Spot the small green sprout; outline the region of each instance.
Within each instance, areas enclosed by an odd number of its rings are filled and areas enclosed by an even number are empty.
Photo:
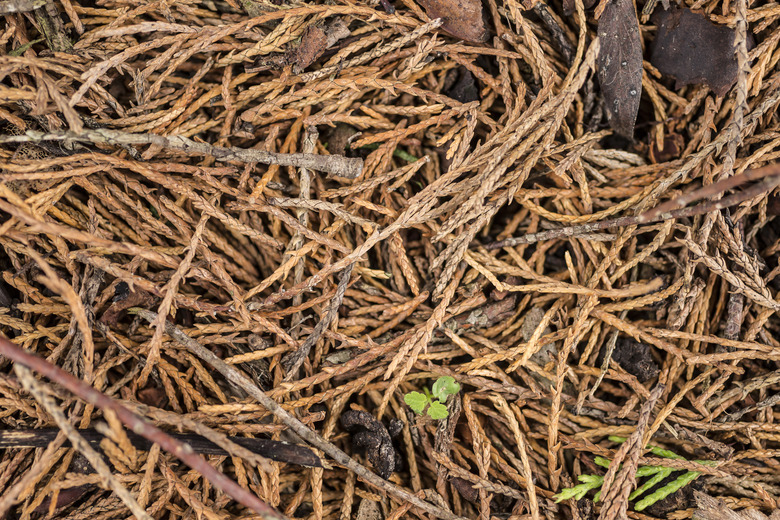
[[[423,388],[424,393],[414,391],[405,394],[404,401],[413,411],[419,415],[423,415],[425,411],[431,419],[438,420],[448,418],[448,411],[445,403],[449,395],[454,395],[458,393],[460,389],[460,385],[450,376],[444,376],[438,378],[434,383],[430,392],[427,388]]]
[[[641,511],[672,494],[691,482],[701,475],[701,472],[687,471],[676,479],[657,489],[634,504],[634,511]],[[653,488],[672,474],[675,469],[661,466],[642,466],[637,469],[636,478],[650,477],[628,497],[632,502]],[[554,496],[557,502],[573,498],[578,500],[584,497],[589,491],[599,489],[603,483],[603,477],[596,475],[579,475],[578,480],[582,483],[570,488],[566,488]],[[681,460],[688,460],[674,452],[653,446],[646,447],[655,455],[659,457]],[[602,457],[596,457],[594,462],[600,466],[608,468],[611,461]],[[614,436],[609,436],[610,441],[620,443],[625,442],[626,438]],[[716,465],[714,461],[695,460],[694,462],[710,466]],[[594,497],[594,501],[599,502],[601,491],[599,490]]]

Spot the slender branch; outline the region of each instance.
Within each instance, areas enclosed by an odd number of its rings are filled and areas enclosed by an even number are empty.
[[[154,134],[136,134],[107,129],[86,129],[78,133],[67,131],[42,132],[29,130],[19,136],[0,135],[0,144],[52,141],[77,142],[125,146],[130,145],[156,145],[166,149],[178,150],[193,155],[210,155],[221,161],[236,161],[246,163],[256,163],[300,167],[327,172],[340,177],[355,178],[359,176],[362,170],[363,162],[361,158],[349,158],[338,155],[323,155],[299,153],[291,154],[269,152],[255,149],[246,149],[235,147],[221,147],[195,141],[183,136],[162,136]]]
[[[699,215],[730,207],[772,190],[780,184],[780,163],[742,173],[704,187],[662,204],[638,216],[621,217],[577,226],[569,226],[507,239],[485,245],[485,249],[492,250],[549,240],[583,235],[606,229],[644,224]],[[682,207],[691,202],[707,198],[747,182],[760,179],[757,183],[735,194],[688,208]]]
[[[51,468],[52,460],[56,452],[63,444],[66,438],[64,432],[58,430],[58,434],[48,442],[46,449],[34,463],[14,485],[8,489],[4,490],[2,497],[0,497],[0,519],[4,519],[9,509],[18,502],[25,498],[19,499],[22,494],[26,495],[26,489],[34,483],[45,473]]]
[[[304,440],[333,458],[335,462],[346,468],[371,485],[394,496],[402,501],[408,501],[415,507],[443,520],[467,520],[447,510],[425,501],[404,489],[380,477],[355,461],[343,451],[314,432],[284,409],[281,405],[269,397],[264,392],[245,376],[204,347],[197,341],[188,336],[176,326],[165,321],[166,333],[192,353],[208,363],[224,376],[229,382],[241,388],[248,394],[254,398],[292,431]],[[154,322],[156,313],[143,309],[133,308],[127,311],[136,314],[150,323]]]
[[[201,456],[195,453],[190,446],[175,439],[102,393],[58,367],[39,357],[27,352],[17,345],[4,338],[0,338],[0,354],[15,362],[28,367],[57,383],[87,402],[103,410],[111,410],[116,414],[120,421],[137,434],[146,438],[177,457],[190,467],[202,474],[205,479],[240,503],[269,519],[286,520],[286,517],[213,467]]]

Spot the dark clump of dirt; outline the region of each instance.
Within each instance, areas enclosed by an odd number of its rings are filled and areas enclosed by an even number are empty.
[[[640,382],[645,383],[657,377],[659,373],[659,367],[653,359],[650,346],[646,344],[637,342],[628,338],[621,337],[616,342],[614,351],[612,355],[612,360],[617,363],[625,370],[629,373],[637,377]]]

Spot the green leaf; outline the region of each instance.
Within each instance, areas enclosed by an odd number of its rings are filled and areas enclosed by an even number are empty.
[[[660,471],[655,474],[652,478],[647,480],[644,484],[633,492],[631,494],[629,497],[629,501],[633,501],[668,477],[674,471],[670,468],[666,468],[660,467]]]
[[[651,476],[668,469],[662,466],[643,466],[638,468],[635,477],[639,478]]]
[[[573,488],[564,488],[560,493],[553,495],[556,503],[560,503],[561,501],[569,499],[575,497],[578,491],[577,486]]]
[[[582,498],[590,491],[600,487],[603,483],[603,477],[596,475],[579,475],[578,480],[583,483],[571,488],[566,488],[552,497],[556,499],[556,502],[560,502],[567,499],[573,498],[578,500]]]
[[[437,400],[431,403],[429,407],[427,412],[430,417],[435,420],[444,419],[448,416],[449,413],[446,406]]]
[[[446,401],[448,396],[451,395],[457,394],[460,389],[460,385],[456,382],[454,378],[450,376],[442,376],[437,379],[433,385],[432,390],[433,395],[442,402]]]
[[[668,484],[657,490],[637,503],[634,508],[637,511],[641,511],[648,507],[654,503],[663,499],[685,486],[700,476],[702,473],[689,471]]]
[[[421,415],[425,407],[429,402],[429,398],[423,394],[419,392],[414,391],[407,393],[404,397],[404,401],[414,412]]]

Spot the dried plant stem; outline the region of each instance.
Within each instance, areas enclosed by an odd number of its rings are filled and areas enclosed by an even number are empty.
[[[126,408],[102,393],[49,362],[25,351],[17,345],[0,337],[0,354],[17,363],[28,367],[56,382],[87,402],[103,410],[111,410],[116,414],[120,421],[134,432],[157,444],[170,453],[176,456],[193,469],[199,472],[216,487],[220,489],[242,504],[267,518],[283,520],[287,518],[248,491],[244,489],[212,466],[202,457],[194,452],[188,445],[174,439],[161,430],[131,412]],[[75,440],[69,436],[71,442],[83,453],[81,445],[76,444],[81,437]],[[143,518],[151,518],[141,511]],[[82,444],[90,449],[87,442]],[[61,429],[65,429],[64,425],[59,425]]]
[[[170,412],[155,409],[146,411],[155,419],[177,426],[182,426],[199,434],[167,433],[173,438],[189,444],[195,452],[206,455],[235,456],[266,471],[272,471],[265,467],[265,459],[311,467],[322,467],[321,462],[308,447],[268,439],[227,436],[186,417]],[[0,430],[0,449],[33,447],[40,448],[51,446],[60,431],[56,428]],[[99,446],[105,435],[94,429],[81,429],[77,431],[90,445]],[[126,430],[126,434],[133,447],[142,450],[150,450],[153,444],[143,437]],[[57,443],[57,447],[70,447],[70,442]],[[143,410],[145,405],[139,405],[138,408]]]
[[[136,134],[107,129],[86,129],[78,133],[67,131],[42,132],[30,130],[21,135],[0,135],[0,144],[52,141],[75,142],[124,146],[155,145],[165,149],[179,150],[188,154],[213,156],[220,161],[236,161],[246,163],[256,163],[298,167],[327,172],[341,177],[356,178],[362,170],[363,161],[359,158],[349,158],[338,155],[327,156],[301,153],[290,154],[269,152],[255,149],[244,149],[236,147],[221,147],[195,141],[183,136],[164,136],[153,134]]]
[[[294,378],[303,362],[308,355],[311,349],[337,314],[347,288],[354,265],[350,264],[341,274],[336,293],[329,304],[322,318],[317,324],[312,332],[300,348],[283,359],[283,364],[290,367],[284,381],[288,381]]]
[[[444,520],[466,520],[449,511],[431,504],[400,487],[380,477],[355,461],[344,452],[299,421],[246,377],[233,367],[227,364],[212,352],[190,337],[174,325],[166,322],[166,333],[192,353],[208,363],[224,376],[228,381],[244,390],[291,430],[304,440],[333,458],[339,464],[353,472],[359,477],[377,488],[390,494],[403,501],[407,501],[415,507]],[[133,307],[129,312],[135,313],[150,323],[154,322],[156,316],[154,312]]]
[[[143,520],[153,520],[151,516],[139,505],[127,489],[113,475],[111,469],[98,452],[92,448],[89,444],[78,432],[55,402],[53,398],[49,396],[43,384],[38,382],[27,368],[18,362],[14,365],[14,369],[20,381],[25,389],[32,394],[35,398],[52,417],[57,425],[66,435],[74,448],[78,450],[89,462],[94,469],[103,479],[104,484],[115,492],[136,518]]]
[[[628,498],[635,485],[636,479],[635,475],[638,464],[640,454],[643,448],[643,438],[647,430],[653,408],[665,389],[664,385],[659,384],[653,390],[639,412],[639,419],[635,430],[618,450],[605,475],[601,493],[603,504],[599,520],[627,519],[626,511],[628,504]]]

